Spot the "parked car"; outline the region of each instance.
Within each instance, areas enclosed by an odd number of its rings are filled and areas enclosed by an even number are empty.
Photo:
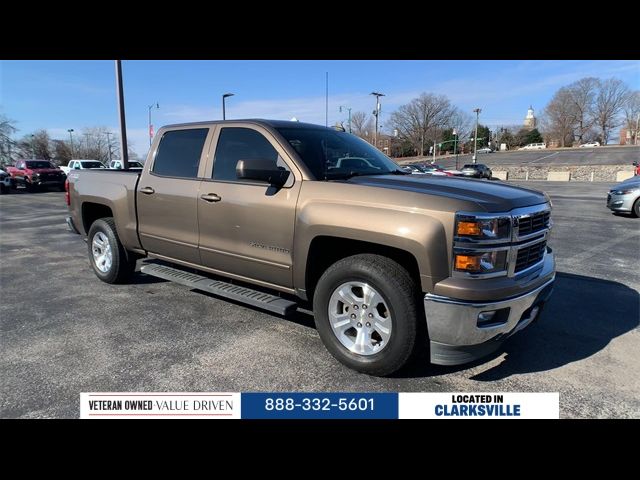
[[[462,176],[469,177],[477,178],[481,178],[492,179],[492,172],[490,168],[483,164],[465,164],[461,170]]]
[[[82,159],[78,160],[73,160],[69,161],[68,166],[60,166],[64,173],[68,175],[70,170],[93,169],[102,169],[106,168],[102,162],[95,160],[89,160]]]
[[[20,185],[24,186],[28,191],[32,191],[40,187],[56,187],[63,192],[66,176],[63,171],[46,160],[17,160],[15,167],[7,167],[7,173],[11,174],[13,186],[16,187]]]
[[[126,283],[134,273],[137,259],[148,257],[141,269],[143,273],[284,315],[294,312],[300,303],[311,302],[318,334],[332,355],[350,368],[372,375],[389,375],[403,367],[419,348],[428,348],[432,363],[450,365],[473,361],[497,349],[502,342],[537,319],[552,291],[555,275],[555,255],[547,246],[550,228],[551,203],[545,193],[512,185],[463,181],[405,174],[398,165],[366,141],[348,133],[317,125],[273,120],[236,120],[164,126],[156,133],[143,171],[81,170],[68,177],[69,228],[87,238],[87,254],[92,269],[101,282]],[[345,156],[367,159],[365,164],[344,169],[327,167]],[[243,281],[242,287],[228,279]]]
[[[446,169],[443,167],[437,164],[429,164],[434,167],[439,171],[447,175],[448,176],[461,176],[462,174],[463,173],[459,170],[455,169]]]
[[[530,143],[518,149],[521,150],[530,150],[545,149],[547,148],[545,143]]]
[[[440,171],[432,165],[428,164],[410,164],[406,166],[408,173],[417,174],[424,174],[440,176],[447,176],[449,175],[441,171]]]
[[[599,147],[600,145],[600,143],[596,141],[592,142],[590,142],[580,145],[580,148],[586,148]]]
[[[622,182],[611,188],[607,196],[607,207],[614,212],[629,213],[637,217],[640,217],[640,176],[635,176]]]
[[[111,169],[123,169],[123,164],[121,160],[112,160],[109,164],[108,168]],[[137,161],[129,161],[129,168],[132,169],[141,169],[143,168],[143,164]]]
[[[492,153],[494,150],[492,148],[486,147],[484,147],[477,150],[477,153],[481,154],[488,153]]]
[[[0,168],[0,194],[4,194],[10,192],[12,186],[11,175],[4,170],[5,169]]]

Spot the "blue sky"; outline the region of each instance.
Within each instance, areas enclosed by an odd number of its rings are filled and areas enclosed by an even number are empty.
[[[329,72],[329,124],[346,119],[346,113],[339,113],[338,106],[344,105],[370,113],[376,105],[370,91],[383,92],[381,122],[383,128],[390,112],[423,92],[445,94],[459,107],[470,112],[476,107],[482,108],[480,122],[491,126],[521,123],[530,104],[539,112],[558,88],[585,76],[622,78],[632,89],[640,89],[640,61],[595,61],[492,61],[470,60],[441,61],[243,61],[123,61],[123,68],[128,134],[136,153],[145,156],[148,148],[147,126],[149,105],[158,101],[161,109],[153,111],[154,128],[167,124],[221,118],[221,94],[232,91],[236,96],[227,99],[227,118],[268,118],[289,119],[294,116],[301,121],[325,124],[325,72]],[[67,129],[72,128],[79,134],[83,127],[104,126],[118,130],[113,61],[0,61],[0,112],[17,121],[18,136],[45,127],[55,138],[68,138]]]

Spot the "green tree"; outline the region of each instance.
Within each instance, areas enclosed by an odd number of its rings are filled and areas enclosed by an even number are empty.
[[[536,127],[525,134],[523,141],[524,139],[524,144],[536,143],[540,143],[544,142],[543,137]]]

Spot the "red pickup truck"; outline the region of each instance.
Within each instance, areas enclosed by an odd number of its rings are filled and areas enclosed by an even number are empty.
[[[14,166],[9,166],[5,169],[12,179],[12,183],[15,189],[19,185],[25,186],[28,191],[32,191],[40,187],[47,186],[57,187],[60,191],[64,191],[64,185],[66,180],[66,176],[63,171],[46,160],[18,160]]]

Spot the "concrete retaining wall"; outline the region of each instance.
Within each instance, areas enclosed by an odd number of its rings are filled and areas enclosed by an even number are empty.
[[[508,171],[492,171],[492,177],[501,180],[505,181],[508,180]]]
[[[621,182],[625,180],[634,176],[634,172],[632,171],[618,171],[616,174],[616,181]]]
[[[571,176],[571,172],[569,171],[549,171],[547,175],[547,180],[550,181],[570,181]]]
[[[619,176],[626,178],[633,176],[633,166],[629,165],[572,165],[568,166],[558,165],[549,165],[545,166],[505,166],[500,168],[500,171],[506,172],[509,180],[547,180],[551,171],[555,174],[562,172],[570,174],[569,181],[590,181],[617,182]]]

